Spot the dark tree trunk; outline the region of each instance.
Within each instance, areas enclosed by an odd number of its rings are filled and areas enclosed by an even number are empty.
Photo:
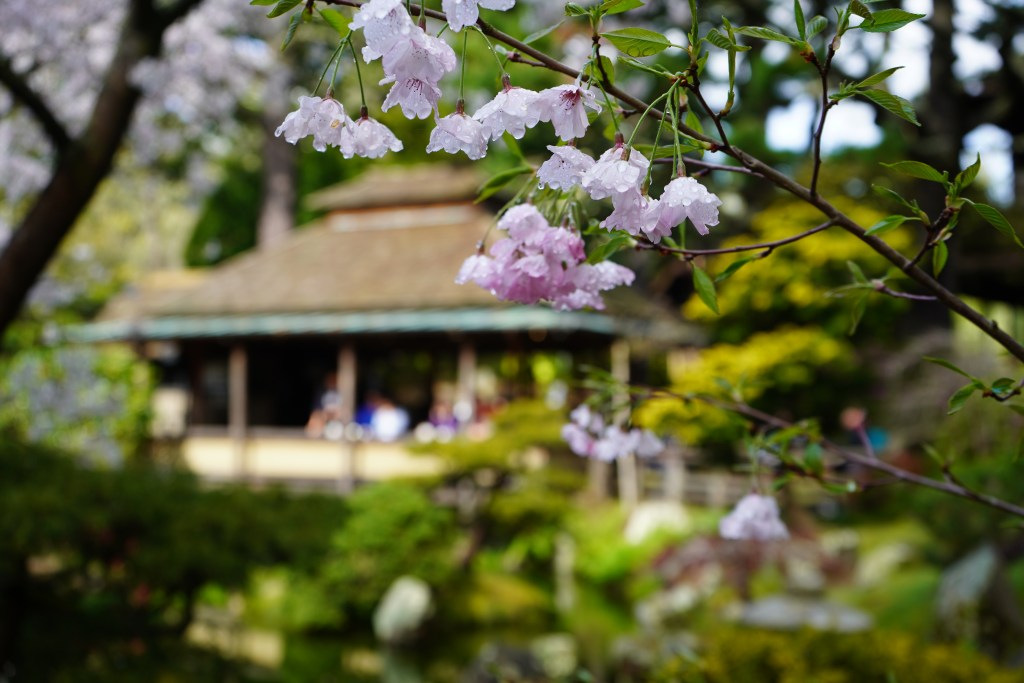
[[[296,194],[296,147],[275,136],[274,132],[288,112],[289,99],[286,92],[291,81],[289,70],[283,66],[272,72],[267,85],[264,110],[260,118],[264,136],[263,155],[263,193],[257,227],[257,245],[259,249],[272,248],[285,240],[294,226]]]
[[[130,81],[132,69],[144,59],[157,56],[160,52],[163,34],[169,25],[188,12],[200,0],[182,0],[173,6],[158,9],[156,0],[133,0],[121,31],[115,55],[107,71],[88,124],[79,136],[60,146],[50,181],[40,194],[0,255],[0,340],[19,313],[30,291],[93,196],[100,183],[110,172],[115,154],[122,145],[141,93]]]

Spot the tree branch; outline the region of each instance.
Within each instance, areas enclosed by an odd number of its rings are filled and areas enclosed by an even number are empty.
[[[22,76],[15,72],[9,59],[5,56],[0,58],[0,81],[10,92],[16,101],[22,104],[42,128],[58,156],[65,154],[71,143],[71,138],[65,127],[39,93],[34,90]]]
[[[682,255],[689,260],[697,256],[726,254],[762,250],[764,251],[758,258],[764,258],[774,251],[778,247],[793,243],[829,228],[836,224],[830,220],[815,227],[795,235],[775,241],[744,245],[734,247],[710,249],[696,249],[674,248],[646,241],[637,241],[640,248],[667,253]]]

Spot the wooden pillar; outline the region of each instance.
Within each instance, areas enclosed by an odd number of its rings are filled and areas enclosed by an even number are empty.
[[[234,455],[236,479],[245,480],[250,476],[246,450],[247,424],[248,358],[244,344],[238,343],[230,348],[228,367],[228,429]]]
[[[665,471],[664,480],[664,497],[668,500],[679,503],[685,503],[686,475],[686,467],[683,448],[675,444],[670,444],[663,453],[663,459]]]
[[[358,442],[353,438],[352,427],[356,415],[357,387],[357,358],[354,345],[350,342],[342,345],[339,350],[337,365],[337,383],[341,404],[341,419],[345,427],[344,435],[341,441],[341,462],[339,470],[338,491],[342,493],[349,493],[354,490],[358,475],[357,452]]]
[[[457,369],[457,383],[455,399],[453,410],[455,416],[459,423],[460,428],[472,423],[475,417],[476,407],[476,382],[477,356],[475,347],[471,342],[467,341],[461,344],[458,352]]]
[[[617,462],[618,476],[618,491],[621,504],[628,509],[632,509],[639,501],[641,496],[640,485],[640,468],[634,453],[620,458]],[[613,343],[610,350],[610,370],[613,378],[619,383],[626,384],[630,381],[630,349],[628,341],[620,339]],[[628,417],[628,413],[624,412],[615,417],[615,422],[621,426]],[[624,394],[621,398],[627,398]]]

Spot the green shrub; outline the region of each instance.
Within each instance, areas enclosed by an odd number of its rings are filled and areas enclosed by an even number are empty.
[[[875,632],[860,634],[840,634],[808,631],[785,633],[729,628],[720,630],[708,639],[698,657],[678,657],[662,667],[652,679],[655,683],[936,683],[1012,683],[1021,680],[1020,673],[1001,669],[980,655],[957,647],[924,644],[904,634]]]

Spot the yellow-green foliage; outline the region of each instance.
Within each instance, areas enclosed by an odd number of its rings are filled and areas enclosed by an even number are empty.
[[[684,314],[687,318],[715,323],[723,339],[739,340],[753,329],[764,329],[780,318],[795,322],[818,322],[835,334],[844,334],[849,325],[849,303],[845,299],[827,297],[828,292],[853,281],[845,263],[850,260],[858,264],[869,278],[885,276],[888,263],[859,240],[839,227],[834,227],[778,249],[766,258],[750,262],[718,286],[718,299],[722,317],[716,316],[694,295],[684,306]],[[752,218],[750,233],[724,240],[723,247],[778,240],[795,235],[822,222],[824,218],[813,207],[793,200],[777,203]],[[847,200],[837,202],[838,207],[864,226],[872,226],[884,215],[866,206]],[[901,310],[904,303],[877,295],[872,301],[872,310],[876,315]],[[717,257],[708,263],[712,275],[723,272],[731,263],[758,253],[746,252],[733,257]],[[886,240],[897,249],[909,248],[912,240],[911,231],[897,230],[886,235]]]
[[[669,375],[672,388],[682,394],[722,394],[722,380],[740,392],[745,401],[754,401],[770,389],[777,392],[789,392],[813,385],[821,377],[820,368],[827,368],[830,374],[842,373],[852,368],[852,348],[846,341],[832,337],[819,327],[787,328],[752,335],[744,344],[717,344],[702,350],[679,354],[669,360]],[[699,442],[719,434],[730,427],[730,415],[724,411],[697,401],[686,402],[673,398],[661,398],[646,402],[634,415],[639,423],[662,429],[672,429],[685,442]]]
[[[978,683],[1010,683],[1020,680],[1020,673],[1001,669],[983,657],[957,647],[924,644],[904,634],[876,632],[850,635],[806,631],[797,633],[780,633],[738,629],[723,629],[716,632],[696,659],[679,658],[664,666],[652,680],[658,683],[841,683]]]

